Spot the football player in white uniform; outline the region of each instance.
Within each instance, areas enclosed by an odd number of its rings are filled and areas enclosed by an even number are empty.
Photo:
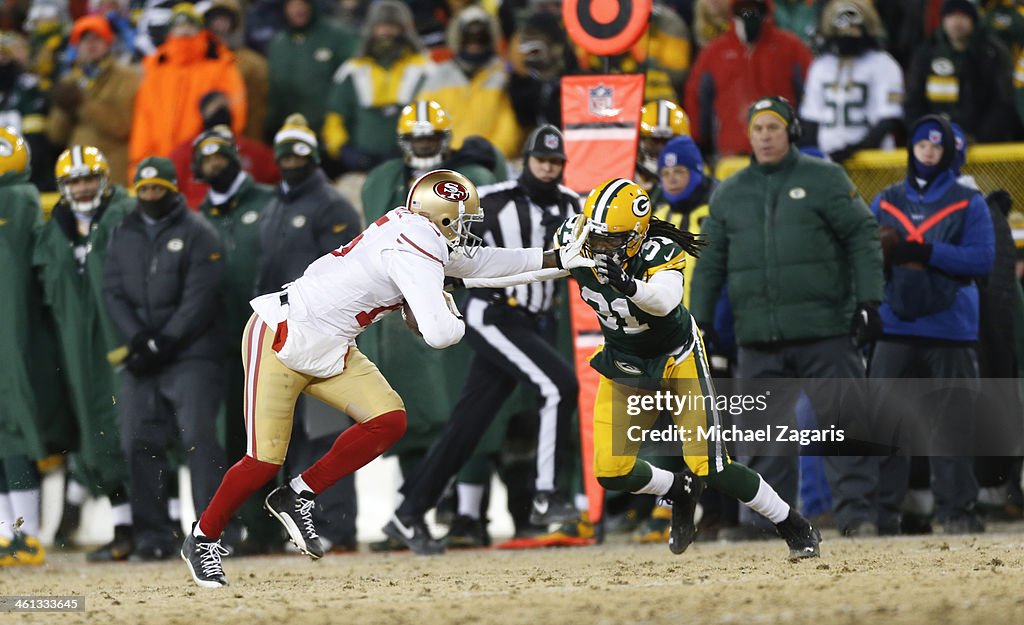
[[[822,32],[826,40],[826,52],[814,59],[809,69],[800,111],[804,136],[834,161],[842,162],[861,149],[895,147],[892,135],[901,125],[905,89],[902,69],[892,56],[880,48],[881,20],[869,0],[832,0],[822,13]]]
[[[405,405],[376,368],[356,347],[356,337],[380,316],[400,308],[411,313],[425,342],[438,350],[460,341],[466,327],[444,284],[445,275],[458,278],[507,276],[544,268],[570,268],[594,266],[581,252],[586,233],[558,250],[483,248],[469,227],[482,217],[476,188],[465,176],[450,170],[437,170],[421,176],[411,187],[405,206],[389,211],[348,244],[315,260],[300,278],[281,291],[256,298],[251,303],[255,311],[244,332],[242,348],[246,378],[244,399],[248,444],[246,456],[228,470],[218,490],[183,545],[181,553],[197,585],[216,588],[227,584],[220,558],[227,553],[218,540],[230,517],[249,496],[276,475],[287,453],[295,401],[302,391],[348,414],[357,423],[342,433],[325,456],[266,497],[265,508],[282,523],[299,550],[317,560],[324,552],[311,517],[315,495],[383,453],[403,435],[406,425]]]

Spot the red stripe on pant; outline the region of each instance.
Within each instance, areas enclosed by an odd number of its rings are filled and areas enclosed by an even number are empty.
[[[303,481],[316,493],[321,493],[343,477],[347,476],[379,456],[401,438],[406,429],[406,411],[396,410],[381,415],[362,423],[357,423],[340,434],[330,450],[321,458],[302,474]]]
[[[245,456],[227,471],[215,495],[199,520],[199,526],[203,535],[212,538],[219,538],[232,517],[251,495],[272,479],[280,469],[280,465],[259,461],[249,456]]]

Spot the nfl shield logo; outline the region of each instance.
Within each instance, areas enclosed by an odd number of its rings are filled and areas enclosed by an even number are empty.
[[[610,117],[618,114],[620,110],[612,108],[614,91],[601,83],[595,87],[589,89],[589,110],[593,115]]]
[[[559,146],[559,137],[553,134],[549,134],[544,136],[543,141],[545,147],[550,150],[557,150]]]
[[[940,131],[936,130],[930,130],[928,139],[931,143],[938,144],[942,144],[942,135]]]

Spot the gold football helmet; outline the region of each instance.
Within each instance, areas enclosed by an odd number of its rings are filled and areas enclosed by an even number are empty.
[[[405,206],[412,212],[423,215],[430,219],[446,239],[451,249],[461,251],[467,258],[472,258],[482,241],[480,237],[471,232],[471,223],[484,220],[476,187],[470,180],[460,173],[450,170],[442,169],[429,172],[418,178],[411,186]]]
[[[110,167],[103,153],[97,148],[92,146],[74,145],[59,155],[55,169],[55,176],[59,192],[75,213],[92,214],[98,209],[109,186]],[[91,197],[83,198],[80,192],[77,198],[70,188],[70,182],[83,178],[96,178],[100,182]]]
[[[447,113],[437,102],[430,100],[417,100],[405,106],[400,114],[397,126],[398,143],[402,150],[406,163],[415,170],[422,170],[437,167],[448,156],[451,137],[451,122]]]
[[[11,173],[22,173],[27,170],[30,158],[28,145],[20,134],[11,127],[0,127],[0,175]]]
[[[669,140],[677,136],[690,134],[690,121],[688,116],[682,108],[674,102],[662,99],[650,102],[642,107],[641,114],[638,165],[649,174],[657,175],[657,163],[659,154]]]
[[[633,257],[639,252],[650,226],[652,216],[650,196],[638,183],[619,177],[603,183],[594,189],[587,197],[582,212],[583,217],[577,221],[577,228],[590,227],[584,252],[590,257],[597,255],[607,255],[620,264]]]

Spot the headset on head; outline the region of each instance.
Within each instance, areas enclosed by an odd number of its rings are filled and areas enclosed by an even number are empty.
[[[790,143],[794,144],[802,137],[802,127],[795,109],[787,98],[780,96],[769,96],[765,99],[771,100],[780,104],[787,108],[791,121],[787,127],[787,132]]]

